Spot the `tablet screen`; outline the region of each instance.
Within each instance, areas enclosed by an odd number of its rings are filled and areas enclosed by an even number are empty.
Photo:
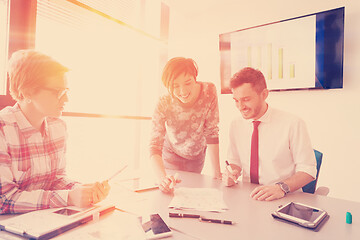
[[[314,222],[323,212],[316,209],[305,206],[299,205],[297,204],[292,202],[278,212],[282,213],[298,218],[311,222]]]

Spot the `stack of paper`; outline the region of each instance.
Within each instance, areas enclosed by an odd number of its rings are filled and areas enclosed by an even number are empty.
[[[182,209],[190,209],[202,211],[206,211],[223,212],[228,208],[223,200],[222,192],[220,190],[212,188],[188,188],[183,187],[175,189],[173,198],[169,205],[169,208]]]

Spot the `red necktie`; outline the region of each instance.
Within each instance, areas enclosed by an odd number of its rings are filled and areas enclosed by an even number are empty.
[[[260,121],[253,121],[254,130],[253,131],[251,142],[251,149],[250,168],[250,175],[251,183],[254,183],[259,184],[258,166],[259,164],[258,145],[258,127],[260,123]]]

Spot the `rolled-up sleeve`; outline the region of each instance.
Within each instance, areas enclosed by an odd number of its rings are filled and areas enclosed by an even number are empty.
[[[299,118],[295,125],[290,133],[290,141],[291,141],[290,145],[294,160],[295,164],[295,172],[304,172],[310,174],[314,178],[316,178],[316,172],[317,174],[316,165],[316,160],[314,151],[312,147],[310,138],[307,129],[305,122]]]

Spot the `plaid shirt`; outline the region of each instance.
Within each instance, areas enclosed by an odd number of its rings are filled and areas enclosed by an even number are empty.
[[[76,182],[70,181],[66,178],[65,170],[66,130],[66,126],[64,122],[57,118],[47,118],[44,123],[43,134],[32,126],[28,121],[17,103],[12,107],[8,107],[0,111],[0,214],[15,213],[22,213],[34,210],[66,206],[69,189],[72,189]]]

